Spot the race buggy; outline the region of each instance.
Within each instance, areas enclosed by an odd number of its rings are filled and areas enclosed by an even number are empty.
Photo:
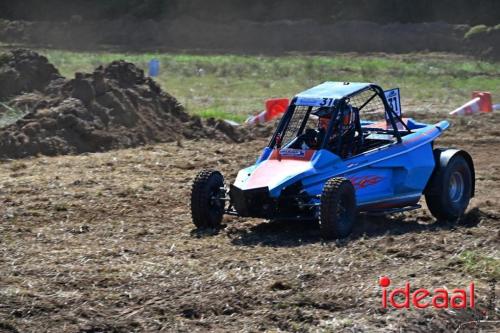
[[[475,190],[475,173],[471,156],[463,150],[442,148],[434,148],[434,140],[450,126],[446,120],[433,125],[421,123],[409,118],[402,118],[398,88],[384,92],[379,86],[370,83],[326,82],[295,96],[279,123],[268,145],[264,149],[254,165],[240,170],[234,183],[227,187],[220,172],[213,170],[202,170],[194,180],[191,197],[192,219],[197,228],[219,228],[224,214],[245,217],[252,217],[275,220],[280,219],[318,220],[322,237],[327,239],[347,237],[354,227],[357,213],[387,214],[420,208],[419,201],[424,194],[428,208],[435,218],[441,221],[455,221],[464,213]]]

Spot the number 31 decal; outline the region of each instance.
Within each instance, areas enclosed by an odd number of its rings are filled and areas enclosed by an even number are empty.
[[[321,104],[320,102],[320,107],[330,107],[332,106],[334,101],[336,100],[332,98],[323,98]]]

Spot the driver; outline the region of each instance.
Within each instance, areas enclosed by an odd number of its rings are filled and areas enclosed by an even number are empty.
[[[331,136],[328,141],[328,147],[342,157],[345,158],[352,156],[357,150],[357,143],[362,142],[363,140],[361,132],[358,131],[356,127],[356,120],[359,118],[352,106],[347,104],[342,106],[340,110],[341,114],[339,122],[334,129]]]
[[[341,119],[333,130],[327,142],[327,148],[333,151],[340,149],[338,153],[342,156],[350,155],[348,147],[353,143],[356,133],[355,129],[354,114],[352,107],[348,105],[344,105],[341,110]],[[304,134],[300,136],[301,149],[305,150],[310,149],[318,149],[320,146],[325,136],[331,119],[332,109],[328,107],[320,107],[312,114],[318,117],[317,129],[310,128],[305,130]],[[341,147],[337,147],[340,142]]]
[[[318,148],[321,141],[319,139],[320,132],[315,129],[310,128],[305,130],[305,132],[302,136],[302,138],[301,149],[305,150]]]
[[[340,105],[340,117],[332,131],[327,143],[327,148],[333,151],[338,150],[338,143],[341,142],[340,155],[344,155],[344,146],[352,141],[351,136],[355,134],[354,121],[354,113],[352,108],[349,104]],[[317,138],[321,135],[321,139],[318,144],[320,143],[326,134],[331,119],[332,109],[327,107],[321,107],[313,114],[319,117],[318,123]]]
[[[301,137],[301,149],[305,150],[310,149],[315,149],[319,148],[323,140],[330,121],[331,112],[331,108],[325,107],[320,107],[312,114],[319,117],[317,129],[310,128],[305,130],[304,134]]]

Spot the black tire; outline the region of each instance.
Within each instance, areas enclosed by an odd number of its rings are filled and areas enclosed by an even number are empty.
[[[194,224],[198,229],[215,228],[219,228],[224,214],[225,202],[219,199],[226,195],[222,189],[224,186],[224,179],[220,172],[213,170],[202,170],[196,177],[192,185],[191,200],[191,208],[192,220]]]
[[[345,178],[330,178],[324,186],[321,197],[320,214],[319,224],[321,236],[325,239],[345,238],[351,233],[354,226],[356,214],[356,207],[355,190],[351,182]]]
[[[433,193],[424,195],[428,207],[432,215],[439,221],[456,221],[463,215],[469,203],[472,193],[472,173],[468,164],[464,157],[459,155],[453,157],[448,163],[445,168],[438,170],[432,180],[431,188],[437,189]]]

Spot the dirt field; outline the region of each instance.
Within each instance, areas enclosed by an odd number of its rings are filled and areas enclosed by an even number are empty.
[[[212,140],[188,141],[76,156],[44,157],[2,162],[0,168],[0,332],[125,332],[158,330],[189,332],[224,331],[385,332],[494,331],[500,329],[498,313],[492,305],[495,293],[490,279],[499,278],[500,210],[499,160],[497,154],[500,147],[499,114],[460,119],[439,143],[444,146],[457,146],[468,150],[476,162],[477,190],[468,213],[458,225],[437,224],[425,209],[388,218],[360,218],[358,228],[349,240],[325,243],[320,240],[317,224],[270,222],[251,219],[226,219],[227,227],[214,235],[196,233],[190,220],[189,197],[191,181],[200,168],[218,168],[231,180],[239,168],[253,162],[266,140],[259,140],[246,144],[229,144]],[[473,281],[476,285],[476,307],[474,311],[430,310],[382,310],[378,277],[388,275],[396,288],[410,280],[413,288],[463,288]],[[433,121],[444,117],[435,115],[424,120]]]

